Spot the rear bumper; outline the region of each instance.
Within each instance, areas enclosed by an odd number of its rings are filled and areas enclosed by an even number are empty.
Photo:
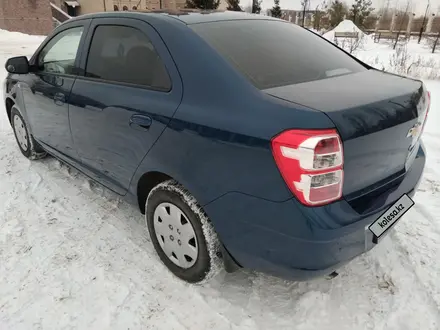
[[[421,179],[425,163],[425,152],[422,143],[416,158],[411,168],[406,174],[404,179],[398,186],[378,197],[378,204],[374,211],[367,214],[360,214],[353,210],[345,200],[322,207],[314,208],[304,207],[293,198],[284,202],[277,203],[234,192],[225,195],[204,207],[213,222],[222,242],[229,253],[241,266],[289,279],[302,280],[328,275],[357,256],[373,248],[373,236],[367,227],[381,215],[385,210],[405,193],[413,196]],[[400,221],[406,221],[404,216]]]

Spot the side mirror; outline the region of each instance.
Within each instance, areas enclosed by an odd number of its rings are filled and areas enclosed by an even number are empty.
[[[28,60],[26,56],[18,56],[20,57],[16,57],[10,58],[8,59],[5,65],[6,70],[10,73],[15,74],[25,74],[29,73],[29,64]]]

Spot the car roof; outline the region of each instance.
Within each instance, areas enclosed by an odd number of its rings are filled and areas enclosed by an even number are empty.
[[[83,15],[73,18],[70,21],[91,18],[108,18],[112,17],[114,18],[118,17],[135,18],[141,19],[153,16],[157,19],[161,18],[165,20],[172,18],[180,21],[188,25],[193,24],[219,21],[242,20],[277,20],[277,19],[267,16],[252,14],[243,12],[211,10],[212,11],[185,9],[181,9],[179,10],[169,10],[129,11],[107,12],[95,13]]]

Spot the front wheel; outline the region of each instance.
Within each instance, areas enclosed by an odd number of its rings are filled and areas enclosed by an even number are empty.
[[[34,160],[42,158],[47,155],[45,151],[41,148],[29,133],[28,128],[24,119],[16,107],[13,107],[11,111],[11,122],[16,139],[18,145],[23,155],[29,159]]]
[[[162,262],[178,277],[190,283],[197,283],[204,282],[215,276],[221,268],[221,261],[219,257],[219,243],[213,227],[202,209],[186,189],[173,180],[169,180],[158,185],[149,194],[146,204],[146,221],[152,242]]]

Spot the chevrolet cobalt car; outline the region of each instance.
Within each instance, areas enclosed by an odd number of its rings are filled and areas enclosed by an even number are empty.
[[[83,16],[69,20],[53,31],[30,58],[17,57],[7,60],[6,68],[9,73],[4,85],[6,110],[20,150],[25,157],[35,160],[50,154],[73,167],[139,207],[145,218],[151,240],[162,262],[179,278],[192,283],[206,281],[224,266],[230,272],[242,267],[296,280],[332,275],[339,267],[378,244],[414,204],[412,198],[420,181],[425,163],[425,150],[420,137],[429,111],[430,97],[423,82],[379,71],[363,63],[314,33],[291,23],[264,16],[230,12],[177,12],[136,12],[102,13]]]

